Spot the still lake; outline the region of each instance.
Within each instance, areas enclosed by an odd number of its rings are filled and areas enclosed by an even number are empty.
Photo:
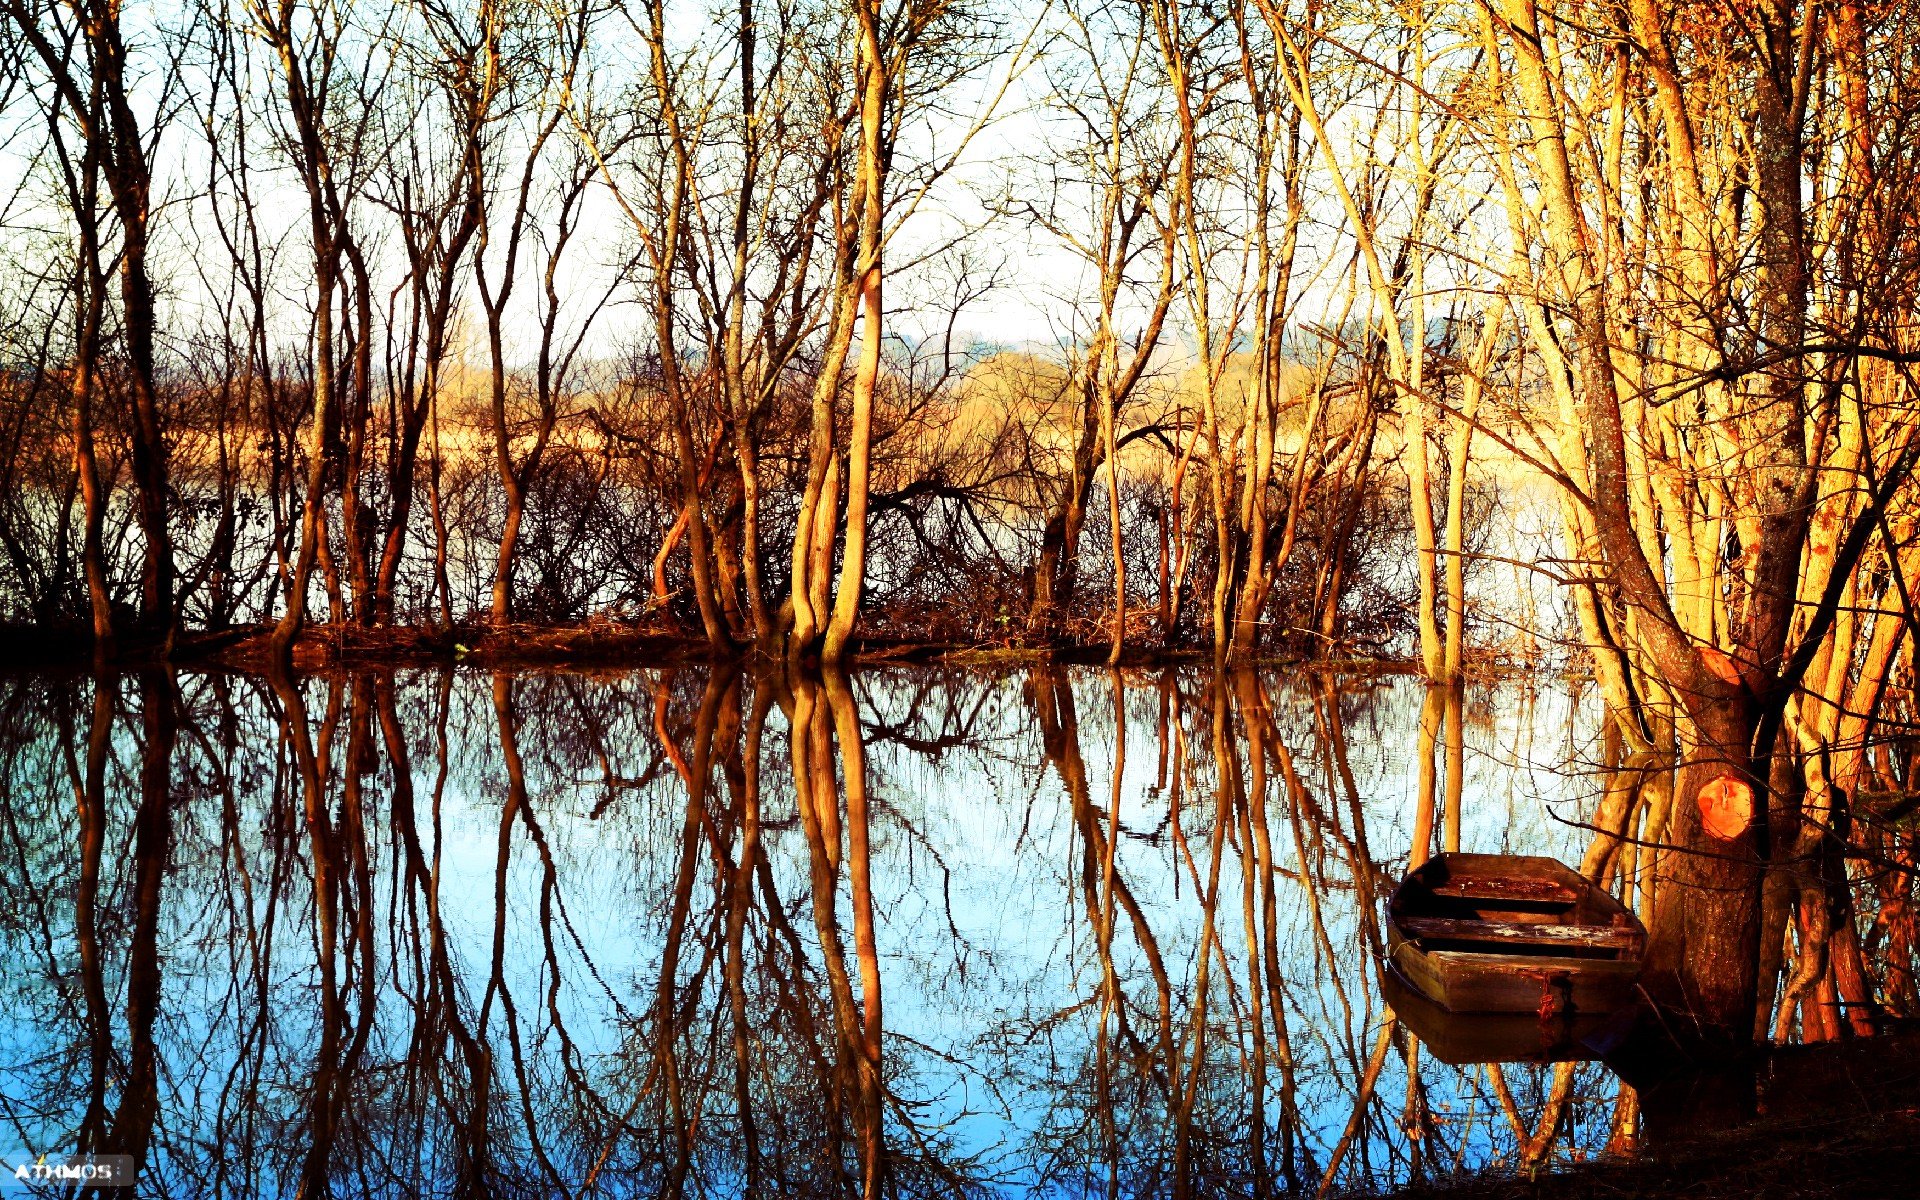
[[[1454,699],[1410,677],[1199,671],[865,669],[821,677],[684,668],[594,673],[383,672],[280,682],[245,675],[5,676],[0,691],[0,1150],[143,1154],[142,1195],[1208,1196],[1365,1191],[1438,1175],[1587,1158],[1631,1137],[1631,1098],[1598,1063],[1448,1066],[1396,1021],[1383,998],[1381,905],[1417,844],[1581,859],[1607,756],[1597,697],[1556,677],[1476,684]]]

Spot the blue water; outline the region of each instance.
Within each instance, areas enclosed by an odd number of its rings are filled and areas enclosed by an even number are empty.
[[[1421,681],[1273,673],[1244,677],[1065,669],[984,674],[925,669],[856,672],[836,708],[830,686],[694,669],[601,675],[410,672],[305,680],[293,706],[263,680],[241,676],[13,677],[0,682],[0,1150],[131,1149],[145,1158],[139,1195],[273,1197],[322,1187],[342,1196],[858,1195],[869,1179],[887,1196],[1227,1196],[1383,1188],[1415,1178],[1513,1167],[1544,1126],[1532,1156],[1552,1164],[1601,1151],[1623,1093],[1599,1065],[1488,1068],[1442,1065],[1396,1024],[1380,997],[1378,900],[1405,869],[1421,807],[1421,758],[1432,756],[1436,844],[1579,858],[1603,760],[1593,699],[1540,681],[1475,686],[1463,699],[1461,778],[1450,787],[1438,700],[1423,740]],[[83,811],[101,813],[96,962],[82,956]],[[820,713],[801,749],[835,764],[801,794],[793,772],[795,709]],[[160,1000],[140,1019],[129,978],[157,969]],[[302,787],[301,739],[323,765],[318,794]],[[106,751],[98,789],[86,786],[89,736]],[[863,853],[848,770],[866,785]],[[741,870],[749,811],[757,813],[759,854]],[[1445,829],[1448,792],[1456,792],[1460,829]],[[839,983],[821,946],[841,944]]]

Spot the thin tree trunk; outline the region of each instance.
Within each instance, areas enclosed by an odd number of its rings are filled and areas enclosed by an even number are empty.
[[[837,663],[843,660],[864,591],[873,412],[882,348],[883,324],[882,293],[883,274],[882,243],[886,180],[882,141],[890,77],[882,49],[878,0],[855,0],[855,12],[860,26],[861,98],[861,142],[856,190],[860,200],[860,248],[858,274],[863,321],[861,350],[852,384],[851,419],[848,442],[845,541],[832,614],[821,647],[822,662]]]

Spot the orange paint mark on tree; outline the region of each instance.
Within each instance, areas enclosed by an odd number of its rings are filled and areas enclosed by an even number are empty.
[[[1702,659],[1710,672],[1722,681],[1731,686],[1738,687],[1744,683],[1738,666],[1732,657],[1715,647],[1708,646],[1701,650]]]
[[[1752,822],[1754,810],[1753,790],[1748,783],[1730,774],[1719,776],[1702,787],[1697,797],[1704,827],[1709,834],[1717,839],[1730,841],[1744,833]]]

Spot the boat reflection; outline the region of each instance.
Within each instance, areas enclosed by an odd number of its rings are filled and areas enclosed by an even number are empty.
[[[1394,1018],[1435,1057],[1448,1065],[1465,1066],[1491,1063],[1549,1063],[1598,1061],[1601,1056],[1585,1043],[1608,1019],[1606,1014],[1581,1014],[1565,1011],[1546,1014],[1496,1013],[1454,1014],[1423,996],[1390,966],[1383,974],[1382,987],[1385,1001]]]

